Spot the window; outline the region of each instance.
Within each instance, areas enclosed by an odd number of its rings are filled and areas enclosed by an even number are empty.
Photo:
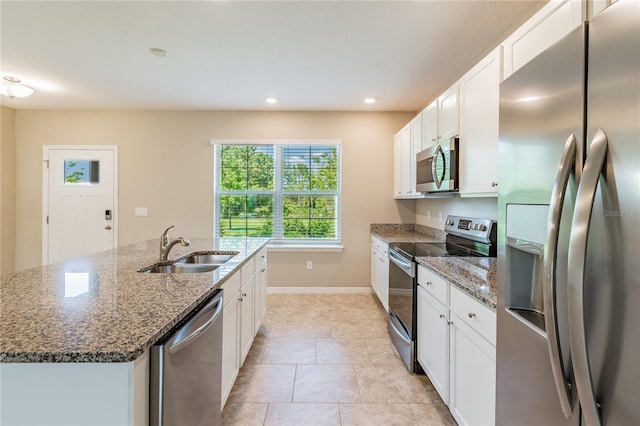
[[[65,184],[100,184],[100,161],[96,160],[64,160],[63,166],[64,168],[64,180]]]
[[[214,188],[215,233],[217,237],[269,237],[286,242],[340,242],[340,144],[323,142],[316,144],[215,144],[215,177]]]

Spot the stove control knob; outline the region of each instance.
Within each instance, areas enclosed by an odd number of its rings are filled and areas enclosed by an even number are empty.
[[[480,225],[480,231],[481,231],[485,232],[487,229],[486,225]]]

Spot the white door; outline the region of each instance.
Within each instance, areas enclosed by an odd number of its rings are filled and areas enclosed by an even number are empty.
[[[64,147],[44,146],[45,171],[43,193],[44,220],[43,243],[43,265],[112,248],[117,246],[116,188],[117,174],[117,147]]]

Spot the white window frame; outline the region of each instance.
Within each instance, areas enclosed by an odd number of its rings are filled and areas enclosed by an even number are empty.
[[[289,145],[330,145],[337,146],[339,150],[338,161],[338,189],[334,192],[321,191],[316,194],[312,191],[302,191],[299,195],[336,195],[336,208],[337,214],[336,233],[336,239],[316,239],[272,238],[269,244],[269,250],[282,251],[343,251],[342,238],[342,153],[341,140],[331,139],[314,140],[302,139],[291,140],[239,139],[211,139],[210,144],[214,149],[214,170],[213,191],[214,213],[213,222],[214,237],[218,235],[217,222],[217,214],[219,210],[217,189],[220,181],[219,158],[219,146],[224,145],[275,145],[274,159],[277,165],[281,159],[281,149],[276,146]],[[282,200],[283,195],[281,178],[279,174],[281,171],[280,167],[276,167],[275,186],[273,191],[246,191],[246,195],[259,195],[268,192],[274,194],[274,232],[276,223],[282,223],[283,208],[278,200]],[[287,191],[287,195],[296,195],[296,192]]]

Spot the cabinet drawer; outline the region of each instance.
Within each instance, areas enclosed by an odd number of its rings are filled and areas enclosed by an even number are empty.
[[[237,271],[224,282],[221,287],[224,291],[224,304],[225,308],[231,302],[236,300],[236,296],[239,291],[241,287],[241,275],[239,271]]]
[[[451,299],[450,308],[452,312],[474,329],[494,345],[496,344],[496,313],[459,289],[452,286],[450,295]]]
[[[448,283],[441,277],[422,266],[418,265],[418,284],[422,287],[444,305],[448,305]]]
[[[259,250],[255,256],[255,270],[257,273],[260,269],[264,268],[264,265],[267,261],[267,250],[266,246]]]
[[[386,254],[388,249],[388,244],[380,238],[374,237],[372,235],[371,239],[372,245],[375,249],[381,253]]]

